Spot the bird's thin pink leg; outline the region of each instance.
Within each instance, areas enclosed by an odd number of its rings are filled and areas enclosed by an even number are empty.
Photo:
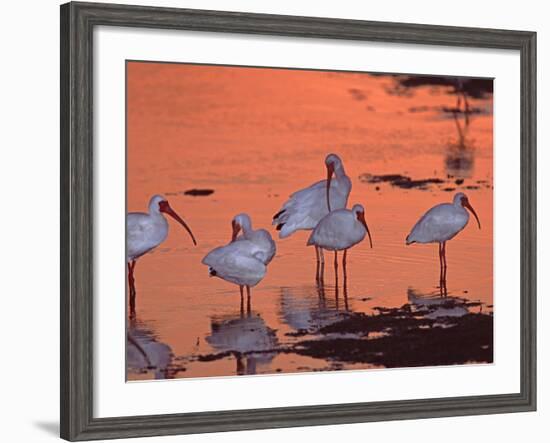
[[[319,275],[320,269],[320,264],[319,247],[317,246],[315,246],[316,258],[316,281],[318,281],[320,277]]]
[[[335,249],[334,254],[334,262],[335,280],[335,285],[338,286],[338,265],[337,252]]]
[[[251,312],[251,293],[250,286],[247,285],[246,287],[247,293],[247,313],[250,314]]]
[[[237,375],[244,375],[245,373],[245,366],[243,362],[243,358],[239,355],[237,355],[235,356],[236,360],[236,371]]]
[[[442,247],[443,268],[443,272],[442,281],[444,291],[444,295],[447,296],[447,287],[446,283],[447,271],[446,250],[446,242],[443,242]]]
[[[240,310],[242,316],[244,313],[244,289],[242,285],[239,286],[240,292]]]
[[[438,247],[440,266],[440,279],[439,281],[440,295],[443,295],[443,283],[442,285],[443,279],[443,268],[442,249],[442,243],[438,243]]]
[[[343,261],[343,288],[344,302],[346,311],[349,310],[348,302],[347,285],[347,249],[344,250]]]
[[[320,275],[319,281],[322,283],[320,284],[324,284],[324,263],[325,265],[324,258],[324,252],[322,248],[320,247],[319,246],[320,265],[320,272],[319,277]]]
[[[136,292],[135,288],[134,269],[136,261],[134,260],[128,263],[128,275],[129,293],[130,315],[132,318],[135,314],[135,302]]]

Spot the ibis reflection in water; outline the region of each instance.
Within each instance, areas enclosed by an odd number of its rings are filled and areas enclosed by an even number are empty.
[[[171,348],[166,344],[158,341],[151,330],[142,323],[135,319],[131,319],[129,325],[127,332],[127,344],[126,348],[127,366],[130,371],[144,374],[150,371],[153,373],[155,379],[160,379],[171,378],[170,370],[170,366],[174,357]]]
[[[445,203],[434,206],[425,213],[414,226],[409,234],[406,238],[406,244],[409,245],[415,243],[438,243],[439,250],[440,270],[440,287],[441,295],[447,295],[446,277],[447,275],[446,242],[454,237],[465,228],[469,220],[469,214],[466,209],[470,210],[476,219],[479,229],[481,229],[480,221],[474,209],[469,202],[468,198],[464,193],[460,192],[455,195],[452,203]]]
[[[241,375],[256,374],[259,366],[265,365],[269,366],[276,354],[275,352],[268,352],[277,346],[278,342],[275,330],[269,328],[263,319],[259,314],[250,312],[246,313],[242,312],[237,314],[211,318],[211,332],[205,339],[214,349],[220,352],[231,352],[236,360],[236,374]]]
[[[343,305],[337,286],[328,287],[319,283],[315,285],[307,285],[299,287],[284,287],[280,289],[279,310],[279,319],[300,334],[313,333],[326,326],[341,320],[345,315],[350,310],[346,285],[344,285],[343,300]]]
[[[168,214],[184,227],[188,232],[195,246],[197,243],[191,230],[185,222],[171,207],[166,199],[160,195],[154,195],[150,200],[148,209],[149,213],[136,212],[128,213],[126,218],[127,232],[127,254],[128,280],[130,295],[130,309],[131,313],[135,313],[135,297],[136,295],[134,273],[135,266],[137,259],[159,246],[167,238],[169,225],[163,214]]]

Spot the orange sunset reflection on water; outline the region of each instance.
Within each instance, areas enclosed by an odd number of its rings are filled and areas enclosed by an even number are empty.
[[[460,306],[441,306],[443,318],[458,317],[460,312],[493,313],[493,109],[492,80],[447,79],[433,82],[425,77],[381,75],[355,73],[131,62],[127,64],[127,211],[146,211],[150,196],[161,193],[190,226],[199,244],[195,248],[184,230],[170,218],[168,238],[158,248],[138,260],[135,270],[137,294],[135,314],[129,322],[128,380],[258,374],[322,370],[361,369],[400,366],[400,361],[355,360],[324,349],[293,352],[305,341],[336,337],[316,333],[351,315],[381,313],[378,307],[423,309],[439,297],[439,265],[437,244],[405,246],[405,236],[426,210],[439,203],[450,202],[457,191],[465,192],[480,218],[482,229],[478,229],[473,217],[465,230],[447,244],[447,300],[462,300]],[[310,232],[301,231],[281,241],[270,221],[291,193],[326,177],[324,158],[330,152],[338,153],[353,184],[348,207],[361,202],[373,239],[373,250],[366,240],[349,250],[346,285],[336,287],[331,253],[326,253],[325,285],[321,288],[315,283],[315,250],[305,245]],[[208,251],[231,240],[231,217],[243,211],[251,216],[254,228],[267,228],[277,242],[277,255],[270,264],[265,278],[252,290],[252,312],[241,314],[239,287],[210,276],[201,261]],[[215,192],[201,197],[183,194],[189,189],[210,189]],[[455,363],[491,361],[474,355]],[[374,339],[387,333],[383,330],[358,339]],[[407,360],[403,366],[420,366]]]

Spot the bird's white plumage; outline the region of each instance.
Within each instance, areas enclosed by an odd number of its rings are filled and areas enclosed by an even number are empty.
[[[436,205],[426,212],[414,226],[406,239],[407,245],[415,242],[420,243],[432,243],[436,242],[441,243],[451,239],[464,229],[469,220],[469,212],[461,205],[461,199],[465,196],[461,192],[455,195],[452,203],[448,203]]]
[[[149,205],[149,213],[144,213],[138,212],[128,213],[126,221],[127,225],[127,261],[129,262],[138,258],[160,245],[166,238],[168,234],[168,223],[160,211],[159,204],[165,198],[159,195],[156,195],[151,198]]]
[[[202,263],[210,267],[211,274],[230,282],[242,286],[255,286],[262,280],[266,272],[265,262],[268,256],[258,246],[251,242],[243,239],[243,240],[232,242],[224,246],[216,248],[210,252],[203,258]]]
[[[367,233],[365,226],[358,220],[358,213],[364,213],[364,208],[360,205],[355,205],[351,210],[345,209],[334,210],[322,218],[311,234],[306,245],[314,245],[329,250],[342,250],[347,249],[362,241]]]
[[[280,226],[280,238],[284,238],[299,230],[311,230],[315,228],[321,219],[329,213],[326,200],[326,192],[327,180],[321,180],[304,189],[298,191],[292,194],[274,218],[273,223],[275,225]],[[324,162],[328,165],[333,165],[335,177],[331,180],[330,187],[330,203],[332,211],[346,207],[351,188],[351,181],[345,172],[341,159],[336,154],[329,154]]]
[[[248,214],[243,213],[234,217],[233,221],[241,227],[243,233],[236,238],[236,241],[248,240],[257,246],[258,250],[263,253],[265,258],[263,262],[265,265],[269,264],[275,255],[276,251],[276,245],[270,233],[264,229],[253,229],[251,219]]]

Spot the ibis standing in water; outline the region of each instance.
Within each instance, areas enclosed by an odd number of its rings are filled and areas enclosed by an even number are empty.
[[[252,224],[250,216],[244,212],[235,216],[232,221],[232,237],[231,241],[238,241],[247,240],[255,244],[265,255],[264,265],[269,264],[275,255],[276,251],[276,245],[268,231],[264,229],[259,229],[255,230],[252,228]],[[242,235],[238,234],[242,231]]]
[[[228,245],[215,248],[203,258],[202,263],[209,267],[210,276],[217,277],[239,286],[241,298],[241,311],[243,307],[243,291],[246,287],[247,295],[247,308],[250,313],[251,299],[251,288],[257,285],[264,277],[267,271],[267,265],[275,255],[275,244],[267,230],[252,230],[250,218],[247,214],[240,214],[232,219],[233,233],[231,241]],[[243,235],[238,236],[239,230],[243,228]]]
[[[468,198],[465,194],[460,192],[455,195],[452,203],[447,203],[436,205],[426,212],[414,226],[406,239],[406,244],[419,243],[439,243],[440,275],[440,285],[441,293],[446,295],[446,274],[447,270],[446,251],[446,242],[454,237],[465,228],[469,220],[469,214],[466,209],[470,210],[476,219],[479,229],[481,229],[480,221],[474,209],[469,202]]]
[[[328,154],[325,160],[327,179],[319,181],[306,188],[293,193],[280,210],[273,216],[273,223],[280,232],[279,237],[284,239],[299,230],[313,230],[324,216],[333,210],[341,209],[346,207],[352,184],[345,172],[342,160],[335,154]],[[323,250],[316,246],[317,270],[320,263],[324,264]]]
[[[163,196],[155,195],[150,199],[148,213],[135,212],[127,214],[127,255],[128,279],[130,294],[130,304],[131,312],[135,311],[135,297],[136,293],[135,289],[134,270],[137,259],[160,245],[166,238],[168,234],[168,223],[163,214],[168,214],[183,226],[188,232],[194,244],[197,244],[194,236],[191,230],[181,217],[171,208],[167,200]]]
[[[343,250],[343,260],[344,276],[346,276],[347,250],[360,242],[368,235],[371,249],[372,247],[372,238],[367,224],[365,218],[365,211],[362,205],[356,203],[351,210],[345,209],[340,209],[334,210],[321,219],[311,234],[307,243],[308,246],[313,245],[322,251],[324,249],[334,251],[334,258],[335,278],[337,282],[337,271],[338,265],[337,252]],[[321,271],[318,275],[319,280],[323,280],[324,269],[321,266]]]

